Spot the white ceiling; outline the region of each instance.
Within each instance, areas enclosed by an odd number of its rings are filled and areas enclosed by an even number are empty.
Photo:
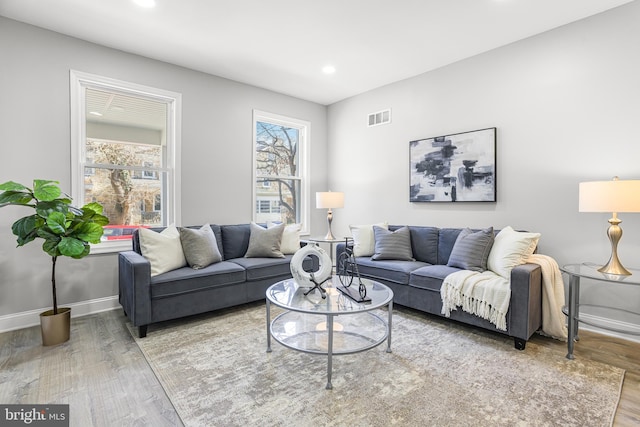
[[[142,9],[129,0],[0,0],[0,15],[113,48],[156,59],[327,105],[351,96],[440,67],[627,3],[632,0],[239,0],[156,0],[157,8]],[[326,76],[321,70],[327,63],[336,67],[336,73]]]

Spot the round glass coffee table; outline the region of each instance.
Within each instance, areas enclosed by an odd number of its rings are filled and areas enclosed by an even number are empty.
[[[341,285],[339,279],[335,276],[321,286],[326,290],[325,299],[317,288],[306,295],[310,288],[299,286],[294,279],[284,280],[276,283],[266,290],[267,352],[271,352],[271,338],[288,348],[307,353],[327,355],[328,359],[326,389],[332,389],[332,355],[351,354],[361,352],[375,347],[387,340],[387,352],[391,352],[391,335],[393,304],[393,293],[391,289],[380,283],[362,278],[367,290],[367,296],[372,301],[365,303],[357,302],[338,290]],[[271,303],[286,310],[271,320]],[[387,305],[387,316],[374,312]]]

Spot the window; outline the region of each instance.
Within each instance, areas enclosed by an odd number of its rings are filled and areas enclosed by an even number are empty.
[[[254,221],[261,223],[271,222],[302,223],[304,231],[309,221],[308,196],[308,168],[307,149],[309,145],[310,123],[305,121],[259,111],[254,111],[254,189],[253,198],[255,206],[253,216]]]
[[[139,227],[162,226],[180,222],[179,183],[180,113],[181,95],[176,93],[93,75],[71,71],[72,139],[72,196],[77,206],[95,200],[104,206],[104,213],[110,220],[109,228],[129,231],[117,239],[106,239],[91,252],[108,252],[129,248],[132,231]]]

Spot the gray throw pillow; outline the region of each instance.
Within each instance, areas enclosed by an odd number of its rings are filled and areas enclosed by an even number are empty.
[[[447,265],[451,267],[455,267],[467,270],[482,272],[487,270],[487,260],[495,239],[493,227],[474,232],[470,229],[466,228],[461,231],[456,240],[448,261]]]
[[[250,258],[256,257],[279,258],[283,258],[285,257],[281,250],[281,242],[283,233],[285,228],[285,224],[280,224],[270,228],[266,229],[252,222],[250,226],[251,231],[248,248],[245,257]]]
[[[222,259],[217,243],[216,238],[209,224],[206,224],[199,229],[179,228],[181,242],[184,254],[187,261],[188,265],[194,269],[200,269],[221,261]]]
[[[374,245],[374,253],[371,260],[395,260],[414,261],[411,245],[410,229],[406,226],[402,227],[392,232],[382,227],[374,225],[373,227],[375,244]]]

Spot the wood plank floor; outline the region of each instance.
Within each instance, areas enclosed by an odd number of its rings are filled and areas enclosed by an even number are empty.
[[[70,403],[72,426],[182,426],[182,423],[165,393],[125,326],[126,320],[120,309],[72,319],[72,336],[70,342],[54,347],[41,347],[39,326],[0,334],[0,403]],[[586,358],[616,366],[626,370],[621,398],[614,422],[614,426],[640,426],[640,344],[581,330],[580,341],[575,345],[575,358]],[[535,335],[531,342],[554,349],[560,358],[566,355],[566,343]]]

